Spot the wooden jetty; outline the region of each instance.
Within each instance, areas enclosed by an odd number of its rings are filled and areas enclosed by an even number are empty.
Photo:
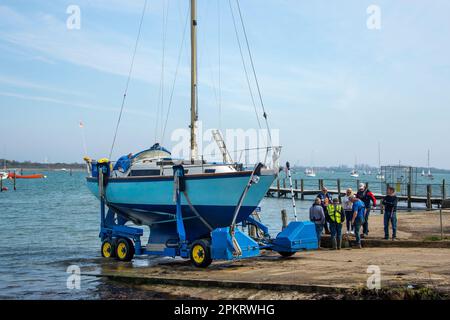
[[[440,207],[442,203],[447,197],[446,189],[447,189],[445,180],[443,180],[442,184],[430,184],[426,185],[426,194],[412,194],[413,186],[408,184],[399,188],[406,190],[405,194],[401,193],[397,193],[398,201],[407,202],[408,208],[412,208],[413,203],[424,203],[428,209],[432,209],[434,204]],[[315,196],[319,194],[324,186],[326,181],[322,179],[315,180],[295,179],[293,182],[293,193],[295,198],[303,200],[308,196]],[[271,187],[267,193],[267,197],[287,198],[291,196],[291,189],[287,183],[287,179],[277,179],[276,184]],[[328,188],[328,190],[332,195],[336,195],[340,198],[345,196],[345,190],[343,182],[339,178],[330,183],[326,184],[336,186],[336,189]],[[386,194],[373,192],[376,199],[380,200],[384,198]],[[317,188],[306,189],[305,184],[306,180],[309,185],[316,184]],[[436,185],[440,190],[438,197],[433,193],[433,189],[436,189]],[[355,180],[350,182],[355,185],[357,190],[360,180]],[[383,182],[386,190],[390,185]],[[398,185],[392,185],[394,188],[398,187]],[[369,186],[368,181],[365,185]],[[326,180],[328,183],[331,180]]]

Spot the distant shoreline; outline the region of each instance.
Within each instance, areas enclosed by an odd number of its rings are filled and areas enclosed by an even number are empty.
[[[40,163],[28,161],[20,162],[21,161],[8,160],[0,159],[0,171],[23,170],[40,170],[44,171],[47,170],[59,170],[63,169],[72,170],[84,170],[86,167],[86,165],[82,163]]]

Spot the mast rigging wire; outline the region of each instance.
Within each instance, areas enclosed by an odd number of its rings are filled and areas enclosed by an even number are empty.
[[[269,144],[272,145],[272,139],[270,129],[268,122],[267,115],[260,88],[253,59],[246,30],[239,2],[239,0],[236,0],[236,2],[242,27],[246,43],[249,56],[253,73],[260,101],[264,119],[265,119],[267,130],[268,130]]]
[[[132,73],[133,71],[135,59],[139,41],[140,39],[142,27],[144,19],[147,6],[147,0],[145,0],[140,21],[139,26],[137,37],[136,39],[133,53],[131,63],[125,88],[121,106],[119,115],[115,130],[114,136],[112,144],[109,155],[109,159],[111,158],[114,148],[117,136],[118,131],[122,116],[125,103],[130,82]]]
[[[178,74],[179,68],[181,62],[183,47],[184,49],[186,31],[189,19],[189,8],[188,8],[186,16],[182,38],[182,42],[180,48],[178,56],[177,66],[175,72],[174,79],[169,100],[169,102],[167,110],[165,122],[163,127],[163,131],[161,141],[162,144],[164,142],[167,125],[169,116],[171,109],[173,99],[174,91]]]
[[[222,0],[217,0],[218,20],[218,98],[219,118],[219,130],[221,130],[222,126],[222,101],[221,82],[221,17],[220,8],[221,10],[220,1]]]
[[[255,101],[253,94],[249,77],[247,69],[245,62],[245,60],[242,49],[241,43],[240,41],[238,32],[235,18],[231,2],[231,0],[228,0],[229,4],[232,18],[235,32],[241,57],[244,70],[246,77],[248,87],[252,102],[256,116],[259,128],[262,129],[258,114]]]
[[[164,95],[165,73],[165,53],[166,49],[167,29],[168,19],[169,7],[169,3],[163,0],[163,12],[162,17],[163,15],[162,49],[161,72],[160,85],[158,99],[156,119],[155,132],[155,142],[157,142],[158,136],[159,126],[161,125],[162,130],[163,113],[164,109]],[[166,6],[167,3],[167,8]],[[161,119],[161,124],[160,122]]]

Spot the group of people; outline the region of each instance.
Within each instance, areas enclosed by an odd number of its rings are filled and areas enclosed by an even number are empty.
[[[350,187],[346,192],[341,205],[339,197],[334,198],[325,186],[320,193],[319,193],[310,209],[310,220],[315,224],[316,232],[320,248],[321,237],[324,231],[331,236],[331,241],[333,249],[341,250],[342,244],[342,228],[345,221],[347,236],[354,235],[356,239],[356,248],[362,248],[361,243],[361,238],[367,237],[369,233],[369,214],[377,207],[377,201],[374,195],[363,182],[361,183],[356,194]],[[389,239],[389,225],[392,225],[392,240],[396,240],[397,222],[397,205],[398,201],[394,188],[389,187],[381,205],[383,205],[385,210],[384,217],[384,226],[385,240]]]

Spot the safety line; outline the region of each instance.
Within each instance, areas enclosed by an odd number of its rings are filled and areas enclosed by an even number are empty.
[[[142,15],[140,21],[138,33],[135,44],[130,67],[127,80],[123,97],[120,111],[118,120],[117,122],[113,140],[109,156],[109,160],[111,158],[115,144],[119,127],[121,120],[125,103],[129,86],[134,65],[138,44],[140,39],[143,22],[144,19],[147,6],[147,0],[145,0],[144,6],[142,11]]]

